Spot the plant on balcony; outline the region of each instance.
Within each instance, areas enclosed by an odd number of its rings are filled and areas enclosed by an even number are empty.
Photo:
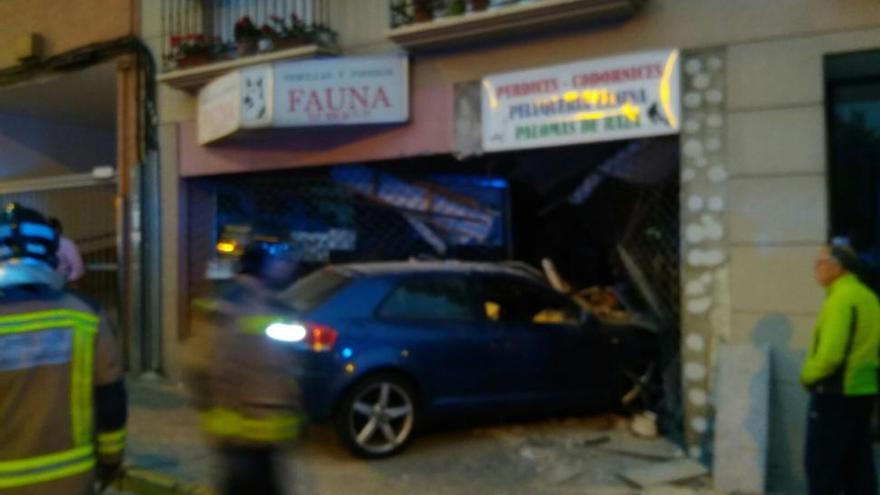
[[[470,11],[475,12],[485,11],[489,6],[490,0],[469,0],[470,6]]]
[[[274,25],[272,29],[274,36],[273,41],[276,48],[286,48],[303,45],[311,43],[307,24],[303,22],[295,13],[290,15],[290,21],[289,25],[282,17],[272,15],[271,20]]]
[[[308,30],[308,35],[312,42],[320,46],[335,46],[338,41],[338,33],[328,26],[320,23],[313,23]]]
[[[253,54],[257,52],[259,40],[263,37],[263,33],[252,21],[249,16],[244,16],[235,23],[234,30],[234,36],[238,53],[240,56]]]
[[[184,35],[176,35],[170,37],[171,52],[166,58],[175,64],[178,69],[211,62],[218,54],[222,49],[223,46],[219,39],[213,38],[207,38],[204,34],[196,33],[192,33]]]
[[[289,24],[283,18],[276,16],[271,16],[272,26],[264,25],[262,29],[264,36],[271,39],[275,48],[287,48],[311,44],[315,44],[323,46],[331,46],[336,45],[338,38],[337,32],[328,26],[318,23],[308,24],[303,21],[295,14],[291,14]]]
[[[466,11],[466,4],[465,0],[449,0],[446,7],[446,12],[445,10],[447,16],[454,16],[463,15]]]
[[[391,27],[392,29],[407,25],[412,23],[414,19],[410,13],[407,0],[393,0],[391,4]]]
[[[413,21],[418,23],[421,22],[427,22],[434,19],[434,11],[441,4],[436,0],[412,0],[413,12]]]
[[[263,52],[272,50],[278,47],[277,42],[280,38],[280,33],[271,26],[267,24],[263,24],[260,29],[262,35],[258,42],[258,51]]]

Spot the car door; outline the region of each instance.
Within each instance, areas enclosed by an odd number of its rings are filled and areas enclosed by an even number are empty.
[[[601,389],[607,367],[607,341],[600,332],[581,323],[580,310],[571,300],[549,288],[522,277],[502,275],[481,276],[481,297],[487,322],[500,336],[497,343],[503,354],[501,372],[508,380],[507,390],[511,397],[527,400],[591,401],[593,392]]]
[[[377,319],[390,332],[400,336],[400,343],[407,353],[407,358],[417,370],[422,386],[435,407],[458,407],[490,400],[495,390],[494,382],[497,378],[491,335],[485,326],[478,309],[478,300],[473,282],[465,273],[459,274],[421,274],[403,277],[377,309]]]

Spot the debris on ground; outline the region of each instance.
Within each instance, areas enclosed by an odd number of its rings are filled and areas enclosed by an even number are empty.
[[[637,458],[656,461],[667,461],[683,457],[684,453],[679,447],[664,439],[654,439],[650,440],[625,436],[616,439],[612,442],[606,444],[599,447],[602,450]]]
[[[628,417],[606,414],[462,429],[424,434],[402,455],[378,462],[366,462],[351,457],[336,441],[332,428],[323,425],[314,427],[299,449],[281,459],[290,485],[299,493],[326,495],[349,494],[353,485],[364,495],[401,495],[423,491],[429,486],[432,495],[496,494],[519,495],[645,495],[642,489],[626,482],[618,473],[651,466],[684,456],[675,446],[662,438],[650,439],[633,436]],[[217,477],[217,468],[198,430],[196,416],[176,387],[132,380],[131,386],[132,410],[130,425],[129,458],[138,466],[187,483],[207,485]],[[689,483],[674,482],[677,486],[696,490],[696,495],[709,495],[698,481]],[[631,450],[651,453],[648,457],[629,455]],[[680,495],[676,492],[651,492],[650,495]]]
[[[643,491],[641,495],[696,495],[699,493],[696,489],[688,487],[683,487],[666,485],[659,486],[648,488]]]
[[[648,411],[636,415],[632,418],[630,426],[631,431],[638,436],[648,438],[657,438],[659,435],[658,423],[657,425],[658,418],[656,414]]]
[[[576,439],[576,445],[587,447],[598,446],[607,443],[611,441],[611,437],[609,435],[602,433],[586,434],[580,438]]]
[[[681,459],[678,460],[655,464],[650,466],[630,469],[620,473],[622,478],[637,485],[638,486],[644,488],[691,480],[705,476],[709,473],[707,468],[698,462],[690,459]]]

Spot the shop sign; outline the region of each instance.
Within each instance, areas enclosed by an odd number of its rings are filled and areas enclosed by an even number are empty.
[[[396,56],[334,58],[285,62],[251,67],[228,74],[206,85],[199,93],[198,140],[200,144],[205,144],[244,129],[397,123],[406,122],[409,116],[408,62],[406,56]]]
[[[198,142],[204,143],[213,141],[238,131],[241,111],[241,78],[238,72],[222,76],[204,87],[198,94],[198,111],[197,115],[198,129]]]
[[[573,63],[487,77],[482,80],[482,138],[484,151],[496,151],[553,146],[675,134],[680,128],[680,79],[679,52],[666,50],[640,53]]]

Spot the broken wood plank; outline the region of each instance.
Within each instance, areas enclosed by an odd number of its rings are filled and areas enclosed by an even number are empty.
[[[619,474],[622,478],[643,488],[678,482],[685,481],[704,476],[708,474],[708,469],[700,463],[690,459],[679,460],[661,463],[645,467],[630,469]]]

